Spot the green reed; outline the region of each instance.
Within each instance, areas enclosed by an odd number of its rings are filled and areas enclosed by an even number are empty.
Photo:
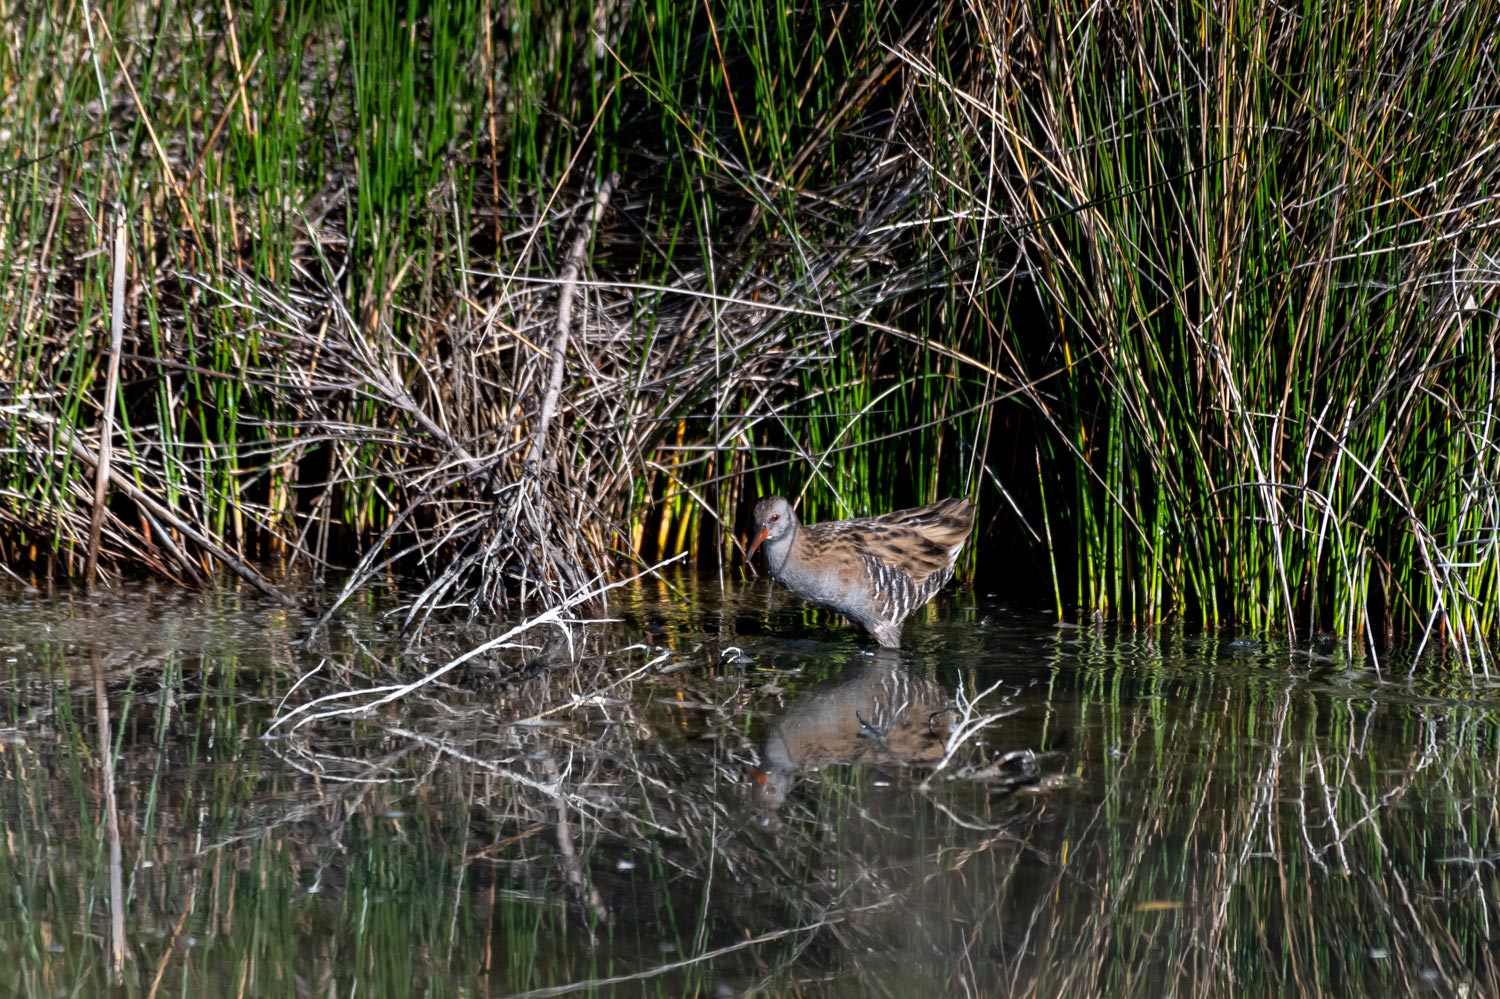
[[[1054,431],[1041,471],[1049,493],[1064,501],[1054,556],[1075,583],[1060,602],[1127,618],[1182,614],[1207,623],[1379,637],[1377,627],[1422,628],[1435,607],[1448,634],[1486,631],[1495,570],[1486,482],[1496,454],[1485,438],[1494,323],[1482,304],[1493,295],[1483,267],[1496,237],[1482,217],[1494,179],[1474,153],[1496,140],[1493,118],[1476,112],[1483,63],[1468,54],[1495,44],[1473,12],[1455,5],[1394,18],[1375,36],[1358,17],[1292,18],[1249,4],[1126,18],[1113,26],[1084,7],[1057,10],[1028,30],[1054,38],[1044,60],[1018,57],[998,64],[999,100],[982,113],[1001,138],[990,146],[1003,171],[983,163],[965,193],[997,181],[1016,210],[1015,238],[1032,260],[1039,327],[1013,322],[1004,335],[1036,390],[1030,398]],[[1441,54],[1441,72],[1387,71],[1393,49],[1411,42]]]
[[[369,447],[310,434],[297,389],[316,377],[310,367],[266,340],[289,297],[327,280],[339,285],[347,312],[399,341],[417,335],[393,307],[405,282],[417,282],[454,253],[452,227],[423,224],[428,214],[467,221],[470,183],[449,152],[480,106],[474,51],[478,4],[444,5],[418,32],[410,5],[353,0],[316,9],[254,3],[225,13],[193,4],[112,5],[98,24],[85,24],[86,6],[23,19],[1,59],[30,94],[7,114],[19,165],[8,170],[3,267],[28,266],[30,279],[6,284],[5,323],[16,335],[5,355],[8,399],[36,401],[5,420],[8,509],[29,529],[24,542],[72,560],[78,544],[79,499],[90,471],[70,454],[68,441],[88,439],[96,419],[102,369],[94,335],[108,313],[108,256],[92,252],[105,245],[111,205],[122,204],[130,221],[132,270],[137,277],[119,426],[138,486],[240,551],[276,550],[307,516],[297,510],[298,466],[333,469],[327,486],[343,519],[363,529],[383,523],[378,479],[345,473],[351,460],[373,464]],[[353,419],[375,428],[385,419],[370,402],[353,399],[347,409]],[[428,204],[429,194],[446,183],[454,199],[440,209]],[[114,524],[116,546],[134,548],[127,525]],[[102,103],[113,111],[106,121],[90,111]],[[357,184],[357,197],[328,196]]]
[[[14,155],[0,175],[0,317],[5,325],[0,493],[7,563],[67,575],[83,564],[104,388],[114,205],[128,217],[132,285],[115,448],[121,459],[106,518],[105,565],[146,567],[187,582],[231,554],[370,564],[386,556],[427,577],[465,565],[447,592],[557,596],[606,561],[691,551],[728,562],[751,501],[767,491],[800,496],[807,519],[867,513],[959,493],[979,498],[987,537],[966,551],[965,574],[1032,561],[1062,614],[1147,622],[1170,618],[1379,644],[1396,631],[1462,643],[1493,629],[1497,590],[1492,409],[1495,120],[1479,98],[1497,44],[1483,13],[1458,5],[1396,11],[1375,30],[1360,11],[1292,13],[1252,1],[1211,8],[907,8],[880,1],[834,8],[749,2],[599,6],[346,0],[291,9],[259,0],[234,9],[179,0],[16,17],[0,61],[17,94],[0,113]],[[571,331],[555,336],[566,255],[586,239]],[[563,373],[550,427],[540,428],[557,346]],[[596,223],[586,209],[612,173],[620,186]]]

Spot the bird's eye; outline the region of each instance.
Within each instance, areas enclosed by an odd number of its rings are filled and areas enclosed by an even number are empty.
[[[770,518],[770,522],[775,522],[779,520],[779,514],[773,514]]]

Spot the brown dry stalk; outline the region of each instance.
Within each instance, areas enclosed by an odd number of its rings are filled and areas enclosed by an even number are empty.
[[[104,400],[101,416],[99,452],[95,468],[95,485],[85,575],[85,586],[91,586],[96,576],[111,463],[115,408],[118,395],[126,294],[127,220],[124,206],[116,206],[111,314],[111,337]]]
[[[546,394],[542,401],[531,451],[532,457],[541,454],[546,447],[546,439],[563,385],[564,365],[569,341],[576,284],[583,267],[585,254],[598,224],[608,206],[612,194],[620,179],[618,173],[612,173],[601,184],[595,198],[592,210],[581,227],[568,254],[562,271],[554,338],[551,349],[551,367]],[[548,463],[555,469],[557,460],[553,454]]]

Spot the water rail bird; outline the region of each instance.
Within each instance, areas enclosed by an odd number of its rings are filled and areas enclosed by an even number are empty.
[[[903,622],[925,604],[952,577],[956,558],[973,525],[974,507],[966,498],[948,498],[929,505],[871,517],[801,525],[788,501],[779,495],[760,499],[754,510],[755,529],[746,560],[763,546],[771,577],[801,598],[841,613],[863,626],[884,647],[899,648]]]

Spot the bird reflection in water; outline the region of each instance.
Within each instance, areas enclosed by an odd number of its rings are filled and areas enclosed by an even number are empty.
[[[784,803],[799,772],[837,763],[933,764],[943,757],[954,714],[954,699],[936,682],[914,674],[895,651],[881,649],[872,662],[851,664],[833,679],[798,696],[770,727],[762,753],[761,766],[753,770],[752,796],[756,805],[769,814]]]

